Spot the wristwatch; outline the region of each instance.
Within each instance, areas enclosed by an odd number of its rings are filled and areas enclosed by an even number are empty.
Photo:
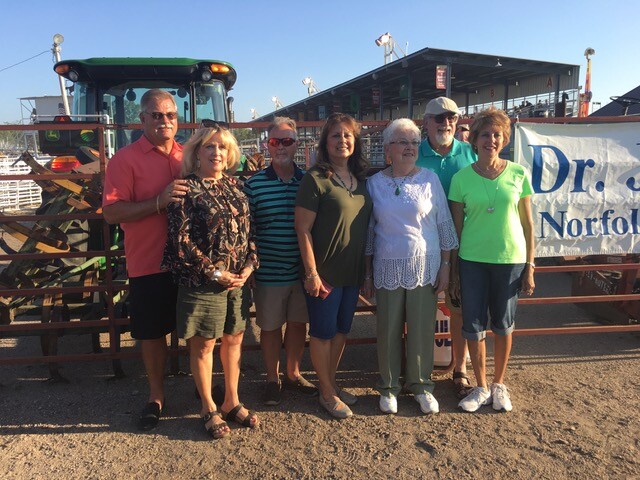
[[[215,267],[213,274],[213,279],[217,281],[221,279],[222,277],[222,270],[221,270],[217,267]]]

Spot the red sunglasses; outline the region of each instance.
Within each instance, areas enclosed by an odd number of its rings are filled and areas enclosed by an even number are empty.
[[[287,137],[288,138],[271,138],[268,140],[268,144],[272,147],[277,147],[280,145],[284,145],[282,146],[288,147],[294,144],[296,141],[295,139]]]

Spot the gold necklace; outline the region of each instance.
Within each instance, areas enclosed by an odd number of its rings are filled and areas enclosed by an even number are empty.
[[[334,173],[341,184],[348,192],[350,197],[353,197],[352,188],[353,190],[353,178],[351,173],[349,169],[348,171],[350,180],[350,185],[348,189],[344,181],[337,172],[334,169]]]
[[[487,168],[482,167],[476,162],[472,164],[474,169],[482,176],[488,178],[493,179],[497,178],[504,169],[503,167],[507,164],[505,162],[503,159],[499,166],[495,170],[491,171]]]

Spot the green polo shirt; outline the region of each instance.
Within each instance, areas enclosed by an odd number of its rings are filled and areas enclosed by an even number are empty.
[[[473,163],[477,160],[477,156],[473,151],[471,145],[467,143],[461,142],[454,138],[452,147],[449,153],[444,157],[433,150],[427,139],[422,142],[419,149],[419,154],[417,162],[418,166],[431,170],[438,176],[446,194],[448,195],[453,175],[463,168]]]

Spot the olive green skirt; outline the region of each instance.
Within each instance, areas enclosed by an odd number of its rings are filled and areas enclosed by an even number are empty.
[[[180,286],[178,290],[177,309],[177,331],[180,337],[186,339],[196,336],[207,338],[221,338],[223,334],[234,335],[245,330],[246,323],[249,318],[250,299],[250,291],[247,286],[230,290],[226,290],[216,283],[212,283],[207,285],[193,288]]]

